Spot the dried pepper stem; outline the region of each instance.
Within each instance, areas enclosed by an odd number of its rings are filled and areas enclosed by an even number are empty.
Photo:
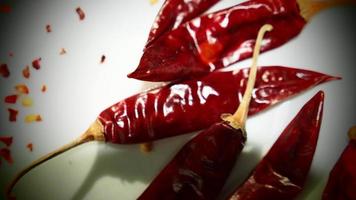
[[[10,183],[6,191],[6,195],[8,199],[11,199],[11,195],[12,190],[18,181],[25,175],[30,171],[41,164],[67,151],[82,144],[94,141],[103,141],[105,140],[101,123],[99,121],[95,121],[83,135],[77,139],[70,143],[40,158],[18,173],[15,177]]]
[[[274,28],[269,24],[265,24],[259,31],[254,50],[253,55],[253,59],[251,69],[250,67],[249,77],[246,89],[242,100],[236,112],[232,115],[226,115],[222,116],[223,120],[227,121],[231,124],[230,125],[237,129],[242,128],[240,129],[244,130],[245,124],[247,117],[253,89],[254,88],[257,71],[257,61],[260,50],[261,45],[264,34],[268,31],[270,31]]]

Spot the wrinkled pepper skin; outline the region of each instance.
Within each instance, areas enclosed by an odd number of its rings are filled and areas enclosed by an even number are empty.
[[[236,62],[252,56],[252,51],[259,28],[264,24],[271,24],[274,28],[274,30],[266,34],[261,47],[262,52],[275,48],[287,42],[299,34],[306,23],[305,19],[300,15],[300,11],[296,0],[251,0],[224,10],[209,14],[193,19],[173,30],[164,34],[153,43],[145,49],[140,61],[138,68],[127,77],[149,81],[170,81],[190,78],[203,75],[220,68],[228,66]]]
[[[200,130],[207,128],[213,124],[220,121],[221,114],[235,112],[244,93],[247,82],[248,73],[248,69],[241,70],[224,72],[220,71],[215,71],[204,77],[196,79],[168,85],[135,95],[121,101],[104,110],[98,117],[104,128],[105,138],[107,142],[128,144],[129,143],[140,143],[147,142]],[[273,105],[307,89],[322,83],[338,78],[311,71],[292,68],[274,66],[272,67],[261,67],[258,72],[249,111],[250,115],[257,113]]]
[[[255,168],[248,179],[238,188],[232,196],[227,199],[232,200],[260,200],[264,199],[279,200],[292,200],[298,195],[303,188],[305,182],[311,165],[317,144],[323,111],[324,97],[324,93],[320,90],[310,101],[306,103],[296,116],[285,129],[266,155]]]
[[[164,33],[176,28],[182,24],[198,16],[203,13],[211,7],[220,0],[166,0],[162,6],[157,16],[156,17],[149,34],[148,40],[146,46],[147,47]]]
[[[236,160],[237,156],[243,148],[246,140],[245,133],[240,129],[235,129],[225,122],[220,122],[213,125],[208,129],[200,133],[185,145],[182,148],[166,167],[160,173],[140,196],[138,200],[154,200],[158,199],[173,200],[180,199],[184,200],[189,199],[202,199],[207,200],[216,198],[224,184]]]
[[[356,138],[352,138],[347,146],[344,150],[339,159],[330,173],[328,181],[323,193],[322,200],[356,200],[356,164],[355,160],[356,156]]]

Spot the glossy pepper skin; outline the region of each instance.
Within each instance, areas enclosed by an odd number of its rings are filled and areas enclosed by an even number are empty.
[[[274,27],[274,31],[267,33],[264,39],[261,47],[261,51],[266,51],[270,49],[275,48],[287,42],[300,33],[306,23],[305,19],[300,15],[300,11],[296,0],[251,0],[223,10],[196,18],[161,36],[153,43],[145,49],[140,61],[139,65],[135,71],[127,76],[131,78],[150,81],[170,81],[190,78],[203,75],[220,68],[228,66],[238,61],[252,56],[252,51],[259,28],[264,24],[270,24]]]
[[[330,173],[328,181],[322,196],[322,200],[352,200],[356,199],[356,164],[355,160],[356,156],[356,137],[350,138],[349,144],[346,147]]]
[[[260,162],[252,172],[249,178],[235,191],[233,195],[228,198],[230,200],[260,200],[264,199],[283,200],[291,200],[295,198],[303,188],[305,182],[312,162],[318,139],[320,127],[322,119],[324,99],[324,94],[321,90],[310,100],[303,107],[296,116],[285,129],[266,155]]]
[[[176,28],[182,24],[198,16],[207,10],[216,3],[221,0],[166,0],[162,6],[157,16],[156,17],[149,34],[148,40],[146,46],[147,47],[164,33]]]
[[[240,129],[236,129],[232,127],[225,122],[220,122],[213,125],[208,129],[200,133],[185,145],[181,149],[172,160],[160,173],[138,199],[141,200],[148,200],[163,199],[167,200],[178,199],[215,199],[225,182],[233,166],[238,155],[244,146],[246,140],[245,133]]]
[[[135,95],[121,101],[106,109],[100,114],[99,119],[104,128],[105,137],[106,141],[114,143],[140,143],[147,142],[200,130],[207,128],[213,124],[220,121],[221,114],[234,112],[238,106],[244,92],[246,86],[248,74],[248,69],[227,72],[216,71],[204,77],[172,84]],[[273,66],[259,68],[256,79],[255,87],[249,110],[250,115],[257,113],[273,105],[307,89],[317,85],[338,78],[311,71],[284,67]]]

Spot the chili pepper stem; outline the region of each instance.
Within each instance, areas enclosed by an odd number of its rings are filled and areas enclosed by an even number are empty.
[[[311,18],[320,11],[321,11],[328,8],[345,5],[348,4],[356,4],[356,1],[354,0],[325,0],[321,1],[315,0],[297,0],[298,4],[300,8],[300,13],[306,21],[310,21]]]
[[[252,65],[250,69],[248,82],[244,93],[243,98],[238,108],[234,114],[233,115],[229,114],[224,114],[220,117],[225,121],[228,121],[233,128],[245,130],[245,124],[247,117],[248,112],[249,110],[249,106],[252,94],[252,91],[254,87],[257,71],[257,61],[260,50],[261,45],[264,34],[268,31],[270,31],[273,29],[272,25],[268,24],[266,24],[260,28],[256,41],[254,49],[253,56]]]
[[[356,126],[354,126],[350,128],[348,132],[349,139],[351,140],[355,140],[356,142]]]
[[[41,164],[67,151],[82,144],[93,141],[105,141],[102,125],[97,119],[88,129],[84,134],[77,139],[70,143],[40,158],[18,173],[15,177],[10,183],[6,191],[6,195],[8,199],[11,199],[11,195],[12,190],[18,181],[25,175],[30,171]]]

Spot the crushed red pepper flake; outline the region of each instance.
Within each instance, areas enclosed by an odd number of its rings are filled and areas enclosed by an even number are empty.
[[[103,55],[102,54],[100,63],[104,63],[106,58],[106,57],[107,56]]]
[[[58,54],[63,55],[67,53],[67,52],[65,48],[61,48],[60,51],[60,53]]]
[[[10,72],[8,68],[7,64],[1,64],[0,67],[0,75],[5,78],[9,77],[10,76]]]
[[[24,107],[31,107],[33,105],[33,101],[31,97],[29,97],[27,96],[23,98],[21,102]]]
[[[11,6],[6,4],[2,4],[1,6],[0,4],[0,13],[10,13],[12,10]]]
[[[32,143],[28,143],[26,146],[30,152],[33,152],[33,144]]]
[[[13,108],[8,108],[9,116],[9,120],[10,122],[14,122],[17,121],[18,110],[12,109]]]
[[[0,136],[0,142],[4,143],[5,145],[9,147],[9,145],[10,147],[13,141],[13,137],[9,136]]]
[[[29,94],[29,90],[27,86],[24,84],[19,84],[15,86],[15,90],[20,94]]]
[[[79,7],[78,8],[77,6],[76,11],[78,15],[80,20],[84,20],[85,16],[85,14],[83,10]]]
[[[43,93],[47,91],[47,87],[44,83],[44,85],[42,85],[41,90]]]
[[[13,52],[9,52],[8,56],[9,54],[9,57],[13,57],[14,55],[14,53]]]
[[[25,117],[25,122],[27,123],[38,122],[42,121],[42,119],[41,115],[37,114],[31,114],[26,116]]]
[[[1,149],[0,150],[0,156],[4,159],[10,164],[11,164],[13,163],[13,159],[11,155],[11,151],[7,148],[3,148]]]
[[[39,70],[41,66],[40,64],[41,58],[36,58],[38,59],[34,59],[32,62],[32,67],[37,70]]]
[[[30,75],[30,69],[28,65],[22,70],[23,77],[27,79],[29,79]]]
[[[48,33],[52,32],[52,30],[51,25],[47,24],[46,27],[46,32]]]
[[[11,104],[15,104],[17,102],[18,96],[19,95],[10,95],[6,96],[4,100],[5,102],[6,103]]]

